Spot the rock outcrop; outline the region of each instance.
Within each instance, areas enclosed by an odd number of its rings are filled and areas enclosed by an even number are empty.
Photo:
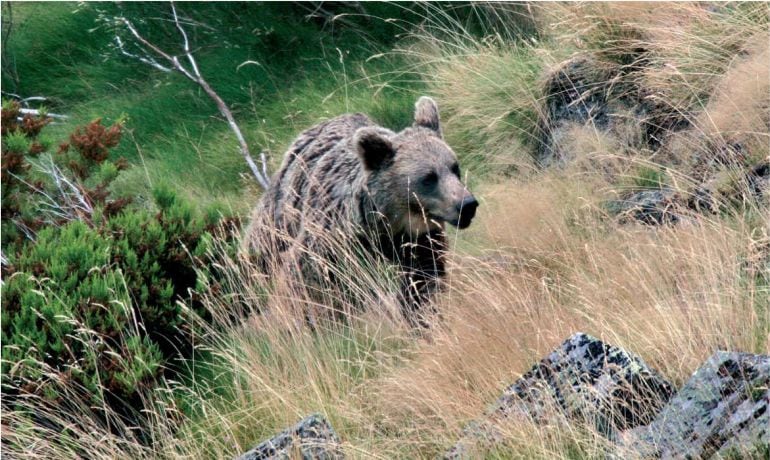
[[[758,158],[766,153],[766,139],[758,137],[766,130],[767,124],[751,129],[732,129],[714,133],[708,110],[724,110],[725,101],[729,100],[729,85],[722,89],[722,97],[712,96],[712,108],[679,107],[666,100],[666,94],[644,86],[644,80],[637,77],[649,62],[637,59],[633,65],[625,66],[597,55],[586,54],[567,59],[546,75],[538,121],[539,140],[535,158],[540,167],[565,165],[577,159],[593,155],[592,170],[601,171],[606,167],[610,176],[617,176],[613,159],[627,158],[639,164],[658,163],[669,173],[686,177],[686,181],[669,179],[656,186],[621,183],[626,192],[622,198],[608,203],[609,210],[626,221],[636,221],[651,225],[676,224],[683,212],[710,213],[751,200],[767,200],[770,188],[770,158]],[[745,119],[760,117],[751,113]],[[606,152],[597,157],[595,152]]]
[[[539,130],[542,136],[537,157],[538,163],[542,166],[547,166],[564,163],[570,159],[572,153],[563,147],[562,140],[568,136],[572,127],[586,125],[602,130],[610,129],[612,110],[608,101],[609,96],[608,83],[613,77],[612,71],[593,59],[586,57],[576,57],[563,63],[548,76],[544,90],[544,108]]]
[[[496,404],[495,412],[508,415],[523,410],[537,419],[545,415],[543,404],[552,398],[567,415],[595,420],[608,428],[624,429],[649,422],[672,394],[671,384],[649,367],[640,358],[621,349],[607,344],[587,334],[577,333],[571,337],[516,382],[507,388]]]
[[[731,352],[716,352],[687,382],[649,425],[633,429],[621,435],[623,458],[711,458],[715,456],[721,458],[769,458],[761,456],[770,456],[770,366],[770,356]]]
[[[606,60],[582,54],[565,61],[547,75],[543,91],[544,106],[540,112],[539,129],[541,137],[536,157],[538,164],[543,167],[567,163],[574,156],[569,147],[576,127],[588,127],[597,132],[605,133],[617,141],[619,147],[623,146],[635,149],[658,150],[667,134],[686,128],[689,124],[682,115],[659,103],[642,88],[628,74],[628,69]]]
[[[328,421],[322,415],[314,414],[302,420],[294,426],[261,443],[257,446],[240,456],[237,460],[285,460],[299,458],[306,460],[340,460],[345,457],[339,448],[339,439]]]
[[[518,417],[529,417],[538,422],[544,422],[556,412],[572,418],[591,423],[610,438],[615,437],[618,431],[649,423],[672,395],[671,384],[649,367],[638,357],[583,333],[576,333],[505,390],[492,409],[486,419],[472,424],[467,428],[463,439],[447,454],[446,458],[468,458],[476,443],[495,443],[500,438],[494,424]]]
[[[608,203],[609,210],[620,217],[621,222],[636,221],[650,225],[674,224],[680,220],[681,205],[677,203],[678,198],[675,192],[669,189],[650,189],[631,193],[623,199]]]

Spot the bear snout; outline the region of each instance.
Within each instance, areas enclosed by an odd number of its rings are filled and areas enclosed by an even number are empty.
[[[461,229],[467,228],[470,225],[471,221],[475,215],[476,210],[479,205],[478,201],[471,195],[466,197],[457,205],[457,209],[459,216],[457,227]]]

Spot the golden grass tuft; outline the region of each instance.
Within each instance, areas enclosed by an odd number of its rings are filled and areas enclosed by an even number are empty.
[[[768,134],[770,127],[770,54],[770,35],[766,31],[751,39],[751,48],[741,55],[736,56],[716,86],[715,91],[703,113],[698,118],[696,124],[701,132],[710,137],[717,137],[734,142],[741,141],[751,143],[755,149],[761,147],[755,144],[767,146],[770,141]]]
[[[575,178],[559,178],[514,186],[495,186],[485,191],[495,197],[495,207],[481,209],[480,222],[495,222],[483,228],[485,241],[494,241],[496,249],[477,256],[458,256],[449,292],[440,300],[447,324],[435,333],[432,341],[420,348],[415,359],[384,382],[377,413],[396,414],[393,427],[407,427],[404,437],[416,437],[437,448],[458,439],[463,423],[478,418],[503,389],[574,332],[581,330],[640,355],[647,363],[679,385],[716,349],[739,350],[763,353],[770,351],[770,317],[762,305],[768,301],[768,290],[745,275],[745,262],[758,229],[726,220],[694,217],[690,223],[674,228],[606,225],[602,211],[595,208],[590,196],[563,194]],[[544,438],[536,435],[529,446],[542,458],[566,455]],[[527,430],[527,422],[514,422],[513,432]]]

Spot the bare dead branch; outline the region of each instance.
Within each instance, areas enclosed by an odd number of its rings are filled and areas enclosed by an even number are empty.
[[[164,72],[172,72],[172,69],[169,68],[162,65],[155,60],[150,57],[146,56],[141,56],[131,53],[126,50],[122,41],[120,37],[116,35],[114,38],[118,49],[122,54],[126,56],[137,60],[148,65],[157,69]]]
[[[150,56],[140,56],[127,51],[117,34],[115,38],[119,50],[122,54],[137,60],[164,72],[177,71],[201,87],[215,103],[220,113],[226,120],[231,130],[235,135],[241,153],[255,178],[262,188],[266,190],[269,185],[269,176],[267,172],[267,160],[263,152],[260,156],[261,170],[252,158],[248,145],[229,107],[213,88],[209,84],[202,75],[190,47],[188,36],[178,15],[174,2],[170,2],[174,23],[181,36],[184,54],[189,64],[189,69],[180,62],[179,58],[164,51],[141,35],[131,21],[124,17],[115,18],[121,23],[125,25],[131,34],[142,48],[150,51],[167,62],[171,67],[167,67],[159,63]]]
[[[37,109],[20,108],[19,111],[20,114],[25,115],[29,114],[35,116],[41,116],[41,111]],[[46,118],[61,119],[65,119],[69,118],[68,116],[59,114],[51,113],[45,113]],[[22,117],[17,117],[20,119]]]
[[[39,96],[34,96],[23,98],[19,95],[11,92],[2,91],[1,93],[14,99],[23,107],[18,110],[22,116],[17,117],[17,120],[21,121],[24,115],[29,114],[35,116],[40,116],[42,112],[38,109],[29,108],[31,102],[43,102],[49,99]],[[67,119],[68,115],[57,114],[48,112],[44,112],[46,117],[54,119]]]
[[[12,98],[17,100],[22,106],[28,108],[29,106],[29,102],[35,101],[36,102],[42,102],[47,100],[47,98],[39,96],[33,96],[24,98],[17,94],[10,92],[4,91],[0,91],[3,95],[8,96]]]
[[[188,37],[184,29],[180,23],[176,10],[175,6],[173,2],[171,2],[171,7],[174,19],[175,24],[177,28],[180,32],[183,38],[184,42],[184,50],[190,64],[192,66],[193,72],[198,78],[202,78],[196,62],[190,50]]]
[[[269,177],[268,174],[266,167],[267,163],[266,155],[264,151],[260,153],[260,159],[262,167],[262,172],[264,177]]]
[[[14,177],[29,188],[37,198],[36,205],[38,211],[50,225],[59,221],[90,220],[93,213],[93,207],[78,185],[68,178],[64,172],[56,165],[50,155],[32,163],[37,171],[49,177],[55,188],[49,192],[44,189],[26,181],[21,177],[14,175]],[[33,240],[35,239],[22,228],[25,234]]]

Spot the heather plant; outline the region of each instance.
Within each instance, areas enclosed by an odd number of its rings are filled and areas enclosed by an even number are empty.
[[[41,131],[51,120],[42,109],[37,116],[27,113],[22,116],[19,104],[13,101],[3,103],[2,116],[3,123],[2,134],[3,229],[2,244],[3,250],[13,252],[9,245],[13,244],[17,246],[25,239],[35,239],[35,233],[45,225],[60,225],[73,220],[90,220],[96,207],[109,216],[117,214],[131,201],[128,197],[117,198],[110,196],[109,187],[119,171],[127,168],[127,162],[122,158],[114,160],[108,159],[109,150],[119,144],[124,122],[122,118],[109,127],[103,126],[98,118],[85,126],[76,128],[67,141],[60,144],[56,153],[50,152],[53,143]]]
[[[99,119],[76,129],[53,155],[39,141],[46,117],[25,117],[18,123],[18,104],[7,103],[3,111],[3,173],[3,204],[2,373],[3,391],[12,407],[15,395],[33,395],[55,403],[64,402],[59,389],[64,383],[84,391],[91,403],[132,419],[143,406],[143,397],[178,356],[191,353],[190,315],[195,315],[195,301],[191,301],[192,310],[180,300],[190,300],[198,279],[196,270],[221,213],[200,214],[192,205],[179,199],[174,191],[162,185],[154,189],[154,210],[128,206],[131,200],[111,196],[109,185],[126,163],[110,159],[110,150],[119,143],[124,122],[104,127]]]

